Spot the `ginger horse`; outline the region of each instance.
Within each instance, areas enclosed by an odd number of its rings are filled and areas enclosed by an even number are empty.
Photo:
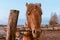
[[[41,17],[42,13],[41,6],[40,2],[39,4],[33,4],[29,3],[31,4],[26,3],[26,5],[27,9],[26,14],[28,25],[28,27],[33,31],[29,33],[33,34],[32,35],[34,39],[35,37],[37,40],[40,36],[41,31],[40,28],[42,18]]]

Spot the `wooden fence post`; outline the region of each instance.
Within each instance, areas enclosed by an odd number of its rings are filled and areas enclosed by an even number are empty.
[[[15,40],[15,34],[17,27],[17,23],[19,12],[18,10],[10,10],[10,14],[7,27],[7,33],[6,40]]]

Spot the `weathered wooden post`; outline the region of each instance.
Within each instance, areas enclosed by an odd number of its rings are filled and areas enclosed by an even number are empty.
[[[18,10],[10,10],[10,14],[7,27],[7,33],[6,40],[15,40],[15,33],[17,28],[15,27],[17,27],[17,23],[19,12]]]

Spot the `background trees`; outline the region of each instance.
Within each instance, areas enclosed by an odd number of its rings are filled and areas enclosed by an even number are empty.
[[[56,13],[55,12],[52,16],[51,14],[51,18],[49,24],[53,26],[57,26],[55,25],[58,24],[58,18]]]

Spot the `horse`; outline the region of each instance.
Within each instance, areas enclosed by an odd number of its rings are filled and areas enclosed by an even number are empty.
[[[42,19],[42,14],[41,3],[37,3],[35,4],[29,3],[31,4],[26,3],[26,5],[27,9],[26,14],[28,25],[28,26],[31,30],[33,32],[28,32],[31,33],[33,38],[37,39],[40,37],[41,32],[40,27]],[[29,39],[28,38],[28,40],[29,40]],[[34,40],[35,39],[33,39],[33,40]]]

